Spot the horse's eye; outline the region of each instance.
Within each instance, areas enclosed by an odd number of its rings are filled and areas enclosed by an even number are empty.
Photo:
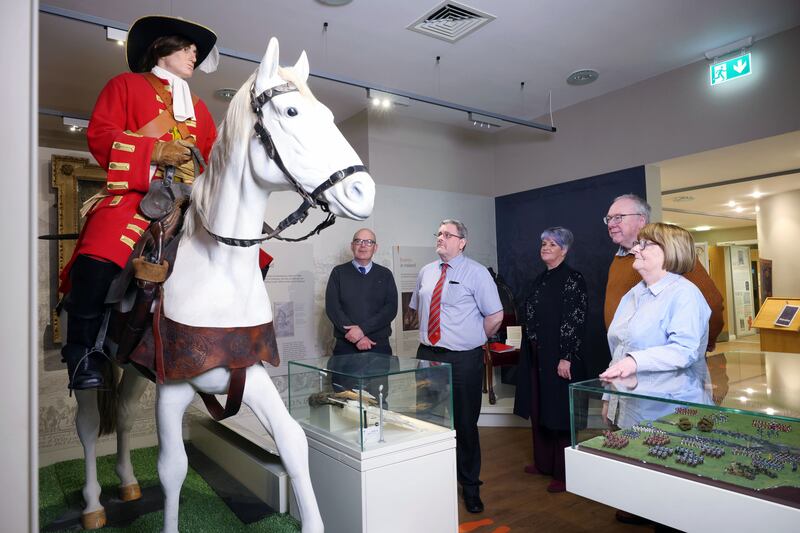
[[[287,115],[290,117],[294,117],[298,115],[298,111],[297,109],[293,107],[289,107],[286,111]]]

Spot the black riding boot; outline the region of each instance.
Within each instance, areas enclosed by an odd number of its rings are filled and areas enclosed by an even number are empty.
[[[88,347],[77,344],[66,344],[61,351],[63,359],[67,364],[69,379],[68,388],[75,390],[95,389],[104,388],[103,368],[107,361],[105,355],[101,352],[90,352]]]
[[[98,334],[103,321],[105,310],[105,296],[112,281],[120,269],[116,264],[79,254],[70,272],[72,288],[65,301],[65,309],[67,313],[67,341],[62,350],[62,356],[68,367],[69,375],[69,388],[79,390],[104,387],[103,366],[110,363],[103,353],[94,349]]]

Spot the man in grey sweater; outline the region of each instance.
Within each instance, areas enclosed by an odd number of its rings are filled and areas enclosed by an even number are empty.
[[[378,247],[375,234],[366,227],[355,232],[351,245],[353,260],[334,267],[329,278],[326,291],[326,313],[333,325],[335,342],[330,369],[359,374],[363,369],[365,361],[353,355],[340,358],[336,356],[369,352],[392,355],[392,350],[389,340],[391,333],[391,323],[397,313],[397,289],[391,270],[371,261]],[[371,361],[370,372],[389,369],[389,359],[381,358]],[[379,384],[384,384],[385,397],[388,392],[384,379],[363,387],[377,397]],[[358,384],[336,378],[334,385],[346,389],[354,388]]]

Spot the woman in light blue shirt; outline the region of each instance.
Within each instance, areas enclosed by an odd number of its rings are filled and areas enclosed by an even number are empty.
[[[695,285],[680,275],[693,269],[696,260],[694,242],[688,231],[675,225],[651,222],[639,231],[639,239],[631,250],[635,257],[633,268],[642,276],[642,281],[631,289],[621,300],[608,331],[608,340],[612,358],[610,367],[600,375],[600,379],[624,378],[638,371],[661,371],[687,368],[704,357],[708,338],[708,322],[711,311],[702,294]],[[613,422],[617,411],[604,402],[604,414]]]

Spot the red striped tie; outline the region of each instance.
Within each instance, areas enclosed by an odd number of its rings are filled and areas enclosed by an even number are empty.
[[[449,265],[446,263],[441,263],[441,275],[435,287],[431,298],[429,319],[428,322],[428,338],[431,345],[436,345],[441,338],[440,325],[440,309],[441,297],[446,276],[447,269]]]

